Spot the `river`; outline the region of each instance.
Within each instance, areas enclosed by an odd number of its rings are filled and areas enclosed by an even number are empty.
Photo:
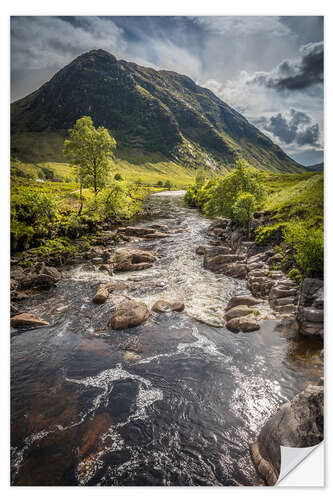
[[[167,224],[175,233],[157,241],[141,241],[132,245],[155,250],[163,256],[151,268],[144,271],[116,274],[112,279],[128,281],[136,288],[124,294],[151,305],[159,298],[182,299],[185,303],[185,311],[152,315],[147,322],[135,328],[117,331],[107,330],[106,325],[112,312],[125,296],[113,293],[104,305],[95,305],[92,300],[99,283],[110,281],[110,276],[91,263],[77,265],[65,271],[59,286],[25,301],[29,311],[50,322],[50,326],[26,331],[11,331],[11,411],[12,485],[263,485],[252,464],[249,449],[266,419],[281,405],[302,389],[307,381],[317,382],[321,375],[320,342],[299,339],[294,325],[284,326],[273,320],[266,320],[258,332],[234,334],[223,327],[223,309],[231,296],[247,292],[246,281],[215,275],[202,267],[202,257],[195,254],[195,249],[208,241],[206,231],[211,222],[197,211],[184,206],[181,192],[151,195],[148,201],[152,215],[135,219],[138,226],[150,223]]]

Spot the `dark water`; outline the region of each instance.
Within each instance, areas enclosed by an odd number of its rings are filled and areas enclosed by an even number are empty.
[[[153,242],[140,242],[133,245],[156,250],[163,255],[153,268],[140,272],[117,275],[114,279],[127,280],[137,289],[113,294],[104,305],[95,305],[91,301],[99,283],[109,281],[110,277],[91,264],[77,266],[66,272],[58,288],[26,302],[27,309],[50,322],[50,327],[20,332],[12,331],[12,483],[19,485],[250,485],[262,484],[251,462],[248,448],[265,421],[280,405],[301,390],[308,381],[317,381],[321,373],[320,343],[298,339],[293,325],[282,326],[273,320],[266,320],[258,333],[234,334],[223,328],[223,307],[233,294],[246,291],[245,282],[213,274],[202,267],[201,257],[195,255],[196,247],[207,242],[205,232],[210,222],[195,211],[184,207],[180,196],[153,196],[148,202],[156,213],[150,219],[138,220],[138,224],[152,222],[166,224],[175,231],[170,237]],[[125,297],[120,293],[152,304],[159,298],[184,299],[187,312],[154,315],[145,324],[129,330],[107,331],[106,324],[112,312]]]

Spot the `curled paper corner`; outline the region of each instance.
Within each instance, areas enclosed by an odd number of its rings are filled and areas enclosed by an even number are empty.
[[[301,448],[297,448],[282,446],[280,446],[281,452],[281,462],[280,473],[276,485],[280,485],[281,481],[302,462],[315,450],[320,446],[323,445],[323,441],[316,445],[309,447]],[[323,471],[320,471],[321,476],[323,477]],[[322,453],[324,453],[324,447],[322,447]]]

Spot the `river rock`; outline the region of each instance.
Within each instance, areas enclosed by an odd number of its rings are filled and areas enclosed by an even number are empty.
[[[233,332],[238,332],[240,331],[247,332],[255,331],[261,328],[258,322],[253,315],[254,314],[250,314],[248,315],[239,317],[235,317],[226,322],[226,326],[229,330]]]
[[[107,272],[110,275],[114,274],[113,273],[113,268],[112,264],[102,264],[99,268],[99,270],[103,272]]]
[[[196,254],[199,255],[204,255],[205,253],[206,246],[200,245],[202,246],[199,246],[196,250]]]
[[[28,313],[22,313],[15,316],[11,317],[10,322],[12,327],[18,328],[23,327],[32,327],[45,326],[49,325],[49,323],[45,321],[41,320],[37,318],[32,314]]]
[[[162,299],[160,299],[153,305],[152,310],[159,313],[175,311],[176,312],[180,312],[184,310],[184,302],[180,301],[169,302]]]
[[[49,288],[56,285],[58,279],[53,276],[49,274],[38,274],[32,273],[24,278],[21,282],[20,285],[21,283],[22,288],[33,288],[40,289]]]
[[[256,305],[262,302],[261,300],[257,299],[250,295],[238,295],[240,296],[235,296],[230,299],[227,305],[226,310],[233,308],[237,306],[242,305],[251,306]]]
[[[240,264],[244,262],[243,258],[235,254],[220,254],[212,256],[205,255],[204,263],[204,267],[211,271],[216,272],[223,272],[222,269],[225,264],[234,263],[238,263]],[[246,265],[245,270],[246,272]]]
[[[299,328],[299,332],[303,335],[314,335],[322,337],[324,333],[324,314],[323,310],[324,302],[324,292],[323,281],[319,279],[306,278],[303,282],[300,297],[297,317]]]
[[[238,305],[227,310],[225,314],[225,319],[228,321],[234,318],[244,316],[251,314],[255,314],[255,313],[259,314],[259,311],[250,308],[246,305]]]
[[[271,486],[275,484],[279,476],[281,463],[281,458],[280,445],[289,447],[302,448],[314,446],[320,443],[323,439],[323,408],[324,390],[323,386],[317,386],[309,385],[304,391],[298,394],[289,402],[282,405],[278,411],[272,416],[268,420],[260,432],[256,442],[250,446],[252,458],[258,472],[265,480],[267,484]]]
[[[169,235],[165,233],[160,231],[155,231],[151,233],[145,235],[144,238],[150,240],[148,239],[161,238],[167,238],[168,236]]]
[[[231,277],[239,279],[246,279],[247,274],[246,265],[239,262],[235,262],[237,263],[232,263],[226,264],[221,267],[219,272]]]
[[[133,300],[127,300],[122,302],[108,322],[108,326],[114,329],[124,329],[134,327],[139,325],[146,321],[150,315],[150,311],[146,304],[142,302],[138,302]]]
[[[94,303],[99,304],[105,303],[109,295],[109,290],[106,284],[100,284],[98,289],[95,295],[92,300],[93,300]]]
[[[156,255],[151,252],[143,250],[136,248],[121,248],[116,251],[111,259],[114,266],[114,270],[117,272],[121,272],[141,270],[146,269],[152,267],[152,265],[157,259]]]

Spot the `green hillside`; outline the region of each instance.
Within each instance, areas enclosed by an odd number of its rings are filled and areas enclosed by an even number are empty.
[[[82,55],[58,72],[52,79],[30,95],[12,104],[11,111],[11,156],[26,162],[63,162],[62,145],[68,129],[72,127],[77,119],[85,115],[92,116],[95,126],[104,125],[116,139],[118,146],[116,156],[126,163],[151,169],[153,163],[172,163],[186,169],[202,167],[222,173],[232,168],[238,158],[243,158],[257,168],[274,172],[301,172],[305,169],[285,154],[282,150],[237,112],[218,98],[210,90],[197,86],[189,77],[169,71],[158,71],[121,60],[102,50],[95,50]],[[158,155],[158,161],[151,160],[153,153]]]

